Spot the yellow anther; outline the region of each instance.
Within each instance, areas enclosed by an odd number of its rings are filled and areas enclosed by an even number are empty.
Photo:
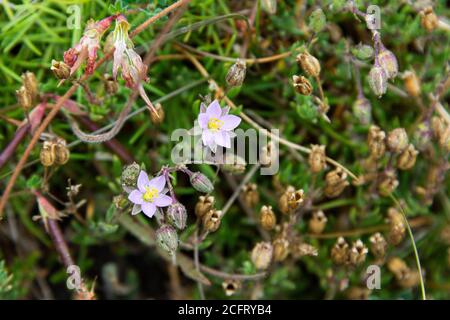
[[[208,122],[208,129],[215,131],[219,130],[222,126],[223,126],[224,122],[218,119],[213,117]]]
[[[154,201],[157,197],[158,199],[159,193],[157,189],[153,187],[145,187],[146,191],[143,195],[142,197],[144,201],[149,202],[154,202]]]

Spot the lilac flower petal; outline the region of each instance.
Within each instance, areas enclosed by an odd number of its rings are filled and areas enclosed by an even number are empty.
[[[143,213],[146,215],[150,218],[152,218],[155,213],[156,209],[157,209],[155,205],[152,203],[148,202],[144,202],[144,203],[145,204],[141,205]]]
[[[135,215],[141,212],[142,210],[141,205],[135,204],[132,209],[132,210],[131,214],[134,215]]]
[[[166,183],[166,178],[163,176],[159,176],[155,178],[154,178],[149,182],[149,186],[152,187],[156,188],[159,191],[157,192],[161,192],[164,188]]]
[[[223,130],[232,130],[236,128],[240,123],[241,122],[241,118],[237,116],[233,115],[225,115],[220,118],[220,120],[224,122],[223,126],[220,128]]]
[[[142,197],[142,192],[138,191],[140,190],[135,189],[129,194],[128,199],[135,204],[141,205],[145,202],[144,201]]]
[[[145,188],[149,183],[149,179],[147,173],[141,170],[138,177],[137,184],[138,188],[142,193],[146,191]]]
[[[221,116],[223,117],[224,116],[228,114],[230,110],[230,107],[228,106],[224,106],[226,107],[222,108]]]
[[[205,113],[200,113],[198,117],[198,121],[200,128],[205,129],[207,129],[208,125],[208,124],[210,117],[209,115]]]
[[[216,100],[214,100],[208,107],[206,113],[207,114],[211,117],[220,118],[222,111],[219,102]]]
[[[205,113],[207,109],[207,106],[202,102],[200,105],[200,113]]]
[[[214,142],[214,137],[210,130],[204,130],[202,133],[202,140],[204,145],[209,146]]]
[[[216,144],[222,146],[226,148],[230,148],[231,144],[231,139],[229,133],[226,131],[220,131],[214,135],[214,140]]]
[[[165,207],[170,205],[171,203],[172,205],[172,198],[169,196],[160,194],[158,198],[155,199],[154,204],[159,207]]]

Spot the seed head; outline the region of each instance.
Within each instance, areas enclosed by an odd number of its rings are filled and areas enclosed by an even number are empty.
[[[313,77],[315,77],[319,76],[321,69],[321,67],[319,61],[313,56],[306,51],[307,52],[301,53],[299,54],[296,59],[301,68],[305,71],[305,73]]]
[[[38,95],[38,83],[34,73],[28,71],[21,75],[23,84],[30,95],[32,100],[36,99]]]
[[[48,167],[52,166],[55,162],[55,158],[54,143],[50,141],[45,141],[42,148],[40,152],[40,161],[43,166]]]
[[[429,33],[430,32],[437,28],[438,24],[439,24],[439,20],[437,16],[434,12],[432,7],[430,6],[425,8],[418,14],[420,14],[421,22],[422,27],[426,29]]]
[[[311,95],[313,88],[309,80],[302,76],[293,75],[293,84],[294,88],[299,94],[307,96]]]
[[[217,231],[220,225],[221,221],[221,219],[222,211],[213,209],[211,209],[203,216],[202,221],[203,226],[204,230],[208,231],[209,232],[213,232]]]
[[[230,68],[226,76],[226,80],[227,84],[231,87],[241,86],[245,78],[246,72],[246,63],[244,60],[238,59]]]
[[[372,253],[375,257],[380,259],[384,257],[386,253],[387,245],[387,243],[384,237],[379,233],[375,233],[375,234],[371,236],[369,240],[371,244],[370,249]]]
[[[212,196],[200,196],[196,204],[195,209],[195,213],[198,218],[202,218],[205,214],[213,208],[215,201],[214,197]]]
[[[286,259],[289,254],[289,242],[287,239],[283,238],[278,238],[273,241],[272,246],[273,244],[273,257],[274,261],[279,262],[280,262]]]
[[[403,216],[397,209],[393,208],[389,208],[388,212],[389,230],[388,237],[388,241],[393,245],[397,245],[401,243],[405,236],[406,229]]]
[[[395,153],[400,153],[405,150],[408,146],[409,142],[407,134],[405,129],[403,128],[397,128],[391,131],[390,131],[387,137],[387,145],[390,150],[391,151]]]
[[[29,92],[26,88],[25,86],[21,86],[19,90],[16,90],[16,94],[17,100],[20,106],[25,110],[29,110],[32,106],[32,97]]]
[[[311,172],[314,173],[318,173],[324,169],[326,165],[326,161],[325,146],[323,145],[311,145],[311,153],[309,154],[309,158],[308,160]]]
[[[367,247],[364,244],[359,238],[357,241],[353,243],[351,250],[349,255],[350,263],[355,266],[361,265],[365,261],[368,251]]]
[[[274,212],[273,211],[271,206],[267,206],[263,205],[260,211],[260,223],[263,228],[267,230],[271,230],[275,227],[276,223],[276,217]]]
[[[369,130],[368,137],[368,142],[371,158],[378,159],[380,159],[385,154],[386,146],[385,142],[386,138],[386,136],[385,132],[380,129],[379,127],[372,125]]]
[[[68,65],[62,61],[60,61],[52,60],[51,64],[52,64],[50,69],[51,69],[56,77],[63,80],[69,78],[70,74],[70,69],[69,65]]]
[[[397,160],[397,167],[401,170],[409,170],[414,167],[418,153],[419,153],[414,147],[414,145],[410,144],[409,145],[399,156]]]
[[[243,194],[242,194],[244,201],[248,207],[253,208],[254,208],[259,201],[259,194],[257,189],[257,185],[253,183],[248,183],[242,188]]]
[[[329,172],[328,172],[325,178],[326,182],[324,192],[327,197],[332,198],[339,196],[343,191],[348,184],[349,186],[349,182],[345,179],[347,179],[347,173],[343,171],[343,169],[339,167],[334,170]]]
[[[256,244],[251,253],[251,259],[256,268],[260,270],[264,270],[268,268],[269,267],[272,260],[273,252],[273,247],[271,243],[269,242],[260,242]]]
[[[331,250],[331,257],[334,263],[338,265],[342,265],[347,263],[349,259],[349,246],[348,244],[343,237],[339,237],[334,245]]]
[[[327,223],[327,218],[322,210],[314,211],[308,225],[309,227],[309,231],[312,233],[317,234],[321,234],[325,228]]]

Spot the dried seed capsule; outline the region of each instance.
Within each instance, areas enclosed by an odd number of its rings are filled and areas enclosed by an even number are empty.
[[[104,88],[107,94],[111,95],[115,95],[117,93],[118,89],[118,84],[115,80],[113,76],[109,74],[104,74]]]
[[[290,206],[289,205],[289,199],[291,199],[292,198],[295,191],[295,188],[292,186],[288,186],[281,196],[280,197],[278,202],[279,210],[284,214],[288,214],[291,210]]]
[[[179,202],[174,203],[168,207],[167,212],[167,218],[169,222],[170,223],[177,228],[177,229],[182,230],[186,227],[187,216],[187,212],[185,206]]]
[[[314,211],[308,225],[309,226],[309,230],[311,233],[318,234],[322,233],[325,228],[327,222],[327,218],[322,210]]]
[[[408,170],[414,167],[415,163],[416,163],[416,159],[419,152],[415,150],[414,145],[410,144],[400,155],[397,161],[397,167],[402,170]]]
[[[271,243],[269,242],[260,242],[256,244],[251,253],[251,259],[256,268],[260,270],[264,270],[268,268],[269,267],[272,260],[273,252],[273,247]]]
[[[446,150],[450,149],[450,128],[442,118],[436,116],[432,118],[432,122],[431,126],[433,131],[433,133],[438,142],[440,147],[444,148]]]
[[[235,154],[229,153],[227,152],[225,156],[223,165],[222,165],[221,169],[232,174],[241,174],[245,171],[246,167],[246,163],[245,159]]]
[[[279,262],[280,262],[286,259],[289,254],[289,242],[287,239],[283,238],[278,238],[273,241],[273,257],[274,261]]]
[[[242,189],[244,202],[251,208],[255,207],[256,205],[259,201],[259,194],[257,190],[257,185],[253,183],[247,183]]]
[[[160,103],[156,103],[155,106],[156,114],[155,112],[151,112],[150,114],[151,120],[154,125],[159,125],[164,121],[165,113],[163,108],[161,104]]]
[[[40,152],[40,161],[43,166],[48,167],[53,165],[55,161],[55,156],[54,143],[50,141],[45,141],[43,145],[43,147]]]
[[[387,245],[387,243],[384,237],[379,233],[375,233],[375,234],[371,236],[369,240],[370,240],[371,246],[370,248],[372,253],[375,257],[380,259],[384,257],[386,253]]]
[[[361,265],[365,261],[368,251],[367,247],[364,244],[359,238],[356,242],[354,242],[350,251],[349,256],[350,263],[355,266]]]
[[[52,64],[50,69],[52,70],[55,76],[59,79],[65,79],[69,78],[70,74],[70,67],[62,61],[60,61],[52,60],[51,64]]]
[[[418,125],[413,137],[414,142],[418,149],[418,150],[423,151],[426,149],[430,142],[432,137],[432,131],[430,127],[428,122],[426,121],[427,122],[423,122]]]
[[[263,205],[260,211],[260,223],[263,228],[267,230],[271,230],[275,227],[276,223],[276,217],[273,211],[271,206],[267,206]]]
[[[214,187],[211,181],[203,174],[199,172],[195,172],[190,175],[190,182],[193,187],[198,191],[204,193],[209,193],[213,191]]]
[[[313,56],[307,52],[306,52],[298,54],[296,58],[296,59],[301,68],[309,75],[315,77],[319,76],[321,69],[320,63],[319,63],[318,59]]]
[[[380,65],[384,70],[388,79],[392,79],[396,77],[398,73],[398,65],[397,60],[394,54],[389,50],[388,50],[382,46],[382,48],[379,54],[378,55],[378,60]]]
[[[326,165],[326,161],[325,146],[323,145],[311,145],[311,152],[309,155],[308,161],[309,163],[310,169],[312,173],[318,173],[324,169]]]
[[[429,32],[434,31],[432,30],[436,29],[439,24],[439,20],[437,16],[434,12],[432,7],[426,7],[418,14],[420,14],[421,22],[422,27],[426,29]]]
[[[309,80],[302,76],[293,75],[293,86],[296,91],[300,94],[307,96],[311,95],[313,88]]]
[[[213,209],[211,209],[204,215],[202,219],[203,227],[206,231],[210,232],[214,232],[217,231],[220,225],[222,211]]]
[[[362,96],[357,99],[353,105],[353,113],[360,123],[366,125],[370,123],[372,118],[371,113],[372,108],[371,107],[370,101],[363,96]]]
[[[398,257],[393,257],[388,260],[387,265],[388,270],[392,273],[393,273],[397,280],[398,279],[402,279],[410,270],[409,268],[403,260]]]
[[[36,99],[38,95],[38,83],[34,73],[28,71],[21,75],[23,84],[30,95],[32,100]]]
[[[156,232],[156,238],[157,242],[162,249],[166,251],[171,255],[175,254],[176,251],[178,247],[178,236],[176,231],[172,226],[165,224],[163,224]]]
[[[232,279],[228,279],[223,281],[222,286],[226,296],[231,296],[235,294],[241,287],[241,282],[237,280]]]
[[[371,290],[366,287],[351,287],[345,292],[347,299],[352,300],[368,300],[371,292]]]
[[[379,127],[372,125],[369,130],[368,137],[368,142],[370,153],[372,158],[376,159],[380,159],[385,153],[386,148],[385,139],[386,141],[386,136],[385,132],[380,129]]]
[[[397,209],[393,208],[389,208],[388,213],[389,228],[388,241],[393,245],[397,245],[404,239],[406,230],[405,224],[403,216]]]
[[[59,138],[56,140],[55,147],[55,164],[59,165],[63,165],[67,163],[70,157],[70,152],[68,148],[67,149],[66,141],[63,139]]]
[[[226,80],[227,84],[231,87],[241,86],[245,78],[246,72],[246,63],[244,60],[238,59],[230,68],[226,76]]]
[[[340,195],[348,184],[350,183],[346,180],[347,178],[347,173],[342,170],[343,169],[339,167],[334,170],[329,172],[328,172],[325,178],[326,182],[326,185],[324,191],[325,195],[330,198],[336,197]]]
[[[313,246],[309,244],[299,241],[295,241],[291,246],[292,256],[297,259],[307,256],[317,256],[318,254],[318,250]]]
[[[381,179],[378,185],[378,193],[383,196],[388,196],[398,187],[399,183],[395,170],[387,170],[381,175]]]
[[[386,93],[387,87],[387,75],[384,69],[380,66],[374,65],[370,71],[368,79],[369,80],[369,84],[372,90],[376,96],[380,97],[384,94]]]
[[[421,92],[421,86],[420,81],[415,72],[413,71],[407,71],[403,73],[404,86],[406,91],[410,96],[415,97],[419,96]]]
[[[32,106],[32,98],[25,86],[21,86],[19,90],[16,90],[16,94],[17,100],[20,106],[25,110],[29,110]]]
[[[407,134],[405,129],[403,128],[397,128],[391,131],[390,131],[387,137],[387,145],[390,150],[391,151],[395,153],[400,153],[405,150],[408,146],[409,142]]]
[[[348,262],[349,258],[349,247],[347,243],[343,237],[339,237],[334,245],[331,250],[331,257],[334,263],[338,265],[346,264]]]
[[[195,209],[195,213],[198,218],[202,218],[205,214],[213,208],[215,201],[214,197],[212,196],[200,196],[198,201],[196,204]]]

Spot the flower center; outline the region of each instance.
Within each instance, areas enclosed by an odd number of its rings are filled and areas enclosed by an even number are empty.
[[[142,197],[144,201],[149,202],[154,202],[154,201],[158,196],[159,194],[157,189],[153,187],[145,187],[146,191],[143,195]]]
[[[224,122],[216,118],[212,117],[208,122],[208,129],[215,131],[219,130],[224,124]]]

